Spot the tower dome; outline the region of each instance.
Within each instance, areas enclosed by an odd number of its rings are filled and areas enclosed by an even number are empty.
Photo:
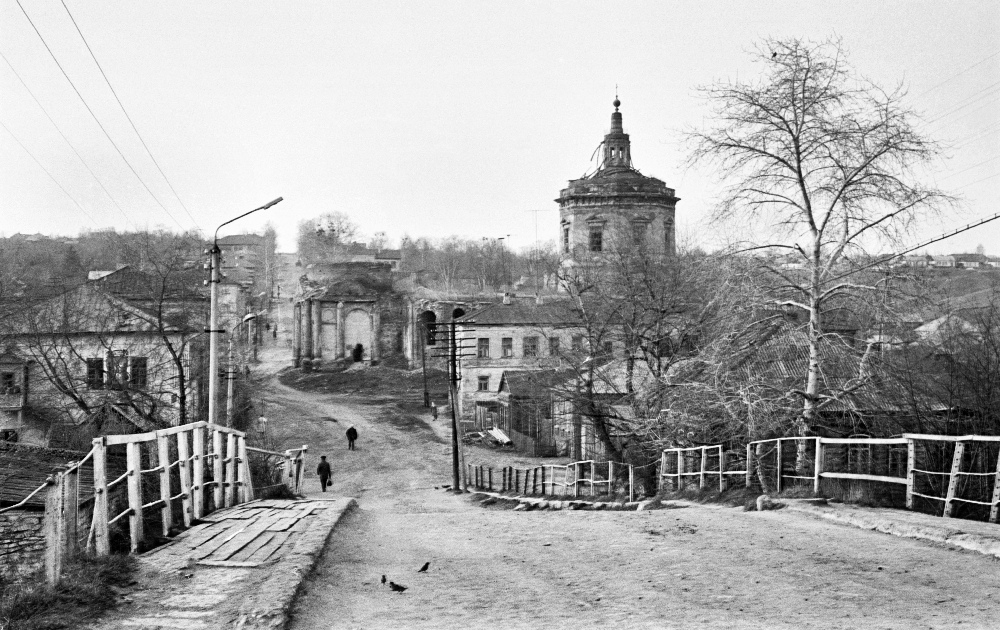
[[[616,97],[612,105],[616,108],[611,117],[611,127],[600,146],[600,162],[593,173],[569,182],[556,200],[560,207],[561,250],[571,263],[599,260],[600,256],[619,247],[643,246],[649,252],[671,254],[675,251],[674,219],[676,203],[681,199],[659,179],[643,175],[633,166],[629,134],[624,132],[620,100]]]

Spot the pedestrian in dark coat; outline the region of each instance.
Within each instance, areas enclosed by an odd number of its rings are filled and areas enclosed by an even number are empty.
[[[326,456],[321,456],[321,461],[317,468],[317,474],[320,479],[322,490],[325,493],[328,485],[330,485],[331,469],[330,465],[326,460]]]
[[[347,439],[348,437],[349,447],[348,445],[349,450],[355,450],[355,442],[358,437],[358,433],[356,429],[352,426],[347,429],[346,433]]]

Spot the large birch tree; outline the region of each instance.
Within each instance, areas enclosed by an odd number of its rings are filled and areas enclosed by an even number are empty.
[[[745,221],[744,225],[765,226],[769,235],[763,245],[785,249],[795,264],[769,267],[778,280],[774,300],[784,307],[803,311],[808,321],[808,367],[802,377],[802,387],[791,392],[803,400],[794,431],[806,436],[822,408],[837,398],[837,393],[822,392],[825,305],[846,307],[875,287],[850,273],[851,265],[871,249],[884,247],[903,236],[923,216],[952,200],[948,195],[920,181],[940,155],[940,146],[921,132],[918,115],[906,104],[903,86],[888,90],[864,78],[849,64],[839,39],[817,43],[795,38],[762,40],[752,55],[760,72],[751,77],[716,82],[698,89],[712,110],[703,129],[689,132],[692,164],[707,164],[717,168],[726,186],[715,217]]]

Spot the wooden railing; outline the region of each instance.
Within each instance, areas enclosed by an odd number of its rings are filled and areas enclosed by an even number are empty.
[[[527,468],[503,467],[495,477],[493,467],[467,465],[466,476],[469,485],[477,489],[484,489],[550,496],[567,496],[580,497],[588,488],[590,496],[615,494],[616,487],[633,502],[636,496],[635,467],[630,464],[615,462],[596,462],[592,459],[561,465],[545,465]]]
[[[217,510],[253,500],[256,494],[251,480],[248,451],[279,458],[282,482],[295,494],[300,490],[307,446],[282,452],[270,451],[247,446],[245,432],[205,422],[195,423],[145,433],[102,436],[93,440],[93,448],[83,459],[56,473],[20,503],[0,512],[19,507],[35,494],[48,487],[44,524],[46,543],[46,577],[50,584],[58,582],[63,559],[79,549],[81,534],[81,505],[93,500],[93,512],[85,547],[99,556],[111,553],[111,527],[127,518],[130,551],[136,553],[148,540],[146,514],[159,510],[158,533],[166,537]],[[79,475],[82,465],[92,457],[94,496],[79,497]],[[125,454],[125,471],[112,480],[108,479],[110,451],[124,446]],[[124,483],[125,509],[112,515],[112,495]]]
[[[731,470],[726,465],[734,454],[725,452],[721,445],[666,449],[662,452],[659,475],[662,482],[676,489],[685,489],[689,477],[698,477],[700,489],[706,489],[707,478],[718,477],[719,491],[727,489],[727,476],[742,475],[748,488],[758,484],[765,491],[783,492],[788,481],[799,480],[811,483],[814,492],[820,493],[822,479],[839,479],[905,485],[905,506],[912,510],[915,497],[943,503],[942,516],[951,518],[956,502],[989,507],[988,522],[996,523],[1000,514],[1000,451],[995,457],[987,451],[988,458],[996,463],[992,468],[983,463],[983,457],[967,457],[970,445],[1000,446],[1000,436],[951,436],[920,434],[904,434],[896,438],[846,438],[792,437],[755,441],[747,444],[741,470]],[[987,501],[960,496],[959,487],[963,478],[992,478],[992,498]],[[931,461],[932,444],[942,453],[942,464],[951,463],[947,470],[932,470],[917,467],[921,460]],[[918,491],[920,478],[942,478],[941,488],[945,492],[937,495]],[[830,448],[842,449],[841,465],[848,470],[831,470]],[[882,449],[879,466],[873,465],[873,451]],[[976,461],[982,470],[968,470],[968,466]],[[943,445],[954,445],[949,457]],[[895,474],[874,474],[878,470]],[[795,447],[791,454],[787,447]]]

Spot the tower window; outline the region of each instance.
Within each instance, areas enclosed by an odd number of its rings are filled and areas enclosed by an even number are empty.
[[[563,231],[563,252],[568,254],[570,251],[570,230],[569,226],[564,226]]]
[[[590,228],[589,235],[589,250],[592,252],[601,252],[603,248],[603,226],[594,226]]]

